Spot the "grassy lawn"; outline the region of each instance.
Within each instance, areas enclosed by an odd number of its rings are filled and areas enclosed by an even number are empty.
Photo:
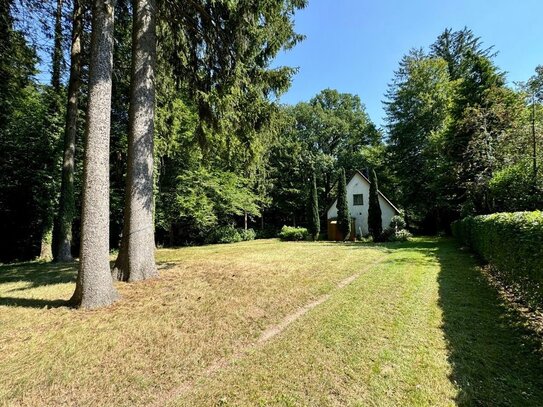
[[[75,265],[53,265],[34,263],[0,266],[0,405],[100,405],[109,406],[152,405],[190,406],[209,405],[351,405],[355,406],[426,405],[543,405],[543,353],[541,339],[526,329],[518,315],[501,304],[494,289],[489,287],[472,258],[449,240],[419,239],[407,243],[382,245],[319,243],[282,243],[274,240],[158,251],[162,277],[156,280],[132,285],[117,284],[123,299],[107,310],[75,311],[63,306],[74,289]]]

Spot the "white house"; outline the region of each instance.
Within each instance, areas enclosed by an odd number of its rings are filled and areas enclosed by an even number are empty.
[[[369,196],[370,182],[366,176],[358,170],[347,184],[346,188],[347,192],[347,198],[350,216],[352,217],[354,225],[354,230],[352,230],[352,236],[368,234],[368,222]],[[382,215],[382,224],[383,230],[389,226],[393,216],[400,214],[400,212],[379,190],[378,194]],[[335,220],[337,219],[337,199],[328,210],[327,214],[329,239],[334,240],[338,240]]]

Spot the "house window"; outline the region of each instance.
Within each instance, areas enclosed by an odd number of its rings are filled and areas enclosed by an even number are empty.
[[[363,205],[363,194],[353,194],[353,205]]]

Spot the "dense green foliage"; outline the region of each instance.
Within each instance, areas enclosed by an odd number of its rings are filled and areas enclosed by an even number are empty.
[[[505,75],[494,62],[494,52],[469,30],[445,30],[427,50],[412,50],[402,59],[386,93],[387,128],[378,130],[370,119],[359,96],[325,88],[309,100],[292,106],[280,105],[279,98],[289,87],[295,68],[272,65],[279,51],[292,48],[304,37],[294,31],[294,13],[307,4],[305,0],[231,2],[199,0],[184,4],[168,0],[159,7],[155,129],[155,184],[153,200],[156,242],[161,245],[202,244],[219,230],[254,228],[262,236],[272,236],[283,224],[306,227],[315,239],[326,220],[326,209],[345,188],[345,180],[337,183],[337,174],[372,168],[379,174],[380,190],[405,211],[408,229],[436,233],[461,216],[504,211],[533,210],[543,206],[542,142],[543,106],[543,68],[538,67],[533,77],[514,89],[507,86]],[[36,258],[51,242],[52,221],[58,217],[62,158],[62,143],[72,6],[69,2],[4,2],[0,6],[0,146],[2,152],[0,190],[0,223],[10,234],[2,233],[0,262]],[[132,4],[117,0],[115,8],[113,83],[110,155],[110,248],[118,248],[123,224],[124,193],[127,168],[128,101],[132,55]],[[70,191],[69,218],[73,225],[73,254],[79,251],[84,114],[88,95],[89,26],[87,18],[82,32],[80,111],[76,137],[74,183]],[[345,197],[339,224],[347,238],[351,226]],[[50,84],[36,78],[37,68],[53,72]],[[370,209],[370,229],[379,230],[375,215],[378,204]],[[38,62],[37,53],[51,55],[51,66]],[[44,37],[45,47],[34,39]]]
[[[402,59],[388,90],[386,101],[389,161],[398,190],[397,203],[404,208],[411,227],[416,227],[428,232],[447,229],[450,221],[462,216],[489,213],[501,210],[532,210],[540,207],[542,202],[541,173],[537,170],[543,154],[539,148],[541,137],[541,69],[523,86],[513,89],[507,87],[504,73],[495,65],[493,51],[482,47],[482,41],[467,28],[459,31],[445,30],[431,46],[429,52],[414,49]]]
[[[349,239],[351,231],[351,218],[348,205],[346,183],[345,171],[342,167],[339,172],[338,180],[337,197],[337,224],[340,231],[342,235],[344,240]]]
[[[382,214],[380,205],[379,200],[378,187],[378,183],[377,176],[375,170],[371,170],[370,183],[368,206],[369,204],[368,213],[368,226],[369,232],[372,236],[375,241],[379,240],[382,232]]]
[[[385,151],[381,133],[370,120],[359,97],[348,93],[343,93],[326,88],[308,102],[301,102],[294,106],[286,106],[281,109],[275,123],[278,129],[276,140],[271,146],[267,168],[270,201],[267,212],[268,219],[276,224],[293,223],[297,222],[307,224],[307,189],[308,174],[315,170],[317,186],[321,225],[326,221],[325,208],[333,202],[336,197],[335,187],[338,169],[343,168],[350,175],[354,170],[373,166],[386,174]]]
[[[470,247],[486,261],[490,264],[492,271],[507,284],[522,292],[528,301],[533,304],[543,305],[543,244],[543,213],[539,211],[529,212],[500,213],[470,217],[454,222],[452,227],[455,237]]]
[[[412,235],[408,230],[404,229],[397,229],[391,226],[392,227],[385,228],[382,232],[377,241],[386,242],[401,242],[409,240]]]
[[[281,240],[286,241],[299,241],[306,240],[310,236],[308,230],[302,227],[297,227],[283,226],[278,236]]]
[[[281,128],[279,116],[283,114],[275,98],[289,87],[294,68],[269,66],[279,50],[293,47],[303,37],[294,32],[293,15],[296,10],[305,6],[305,0],[285,0],[280,2],[192,2],[181,9],[175,1],[161,4],[158,28],[157,105],[155,132],[155,190],[154,203],[157,242],[163,244],[203,243],[211,231],[222,226],[239,223],[246,217],[253,224],[270,202],[269,153]],[[1,165],[4,173],[13,175],[2,179],[0,198],[0,218],[13,233],[1,249],[0,261],[32,258],[38,255],[44,231],[50,231],[58,206],[60,179],[65,79],[65,65],[56,63],[61,60],[58,46],[68,49],[71,7],[69,2],[40,4],[6,1],[1,4],[2,55],[0,69],[2,75],[1,104],[0,136],[0,145],[7,154]],[[113,83],[110,159],[110,246],[117,249],[122,231],[125,179],[127,165],[128,101],[132,52],[132,6],[127,1],[117,1],[115,8]],[[37,60],[33,46],[26,43],[35,37],[31,30],[17,31],[15,25],[27,28],[33,24],[40,28],[40,34],[49,41],[46,47],[55,57],[55,84],[62,92],[55,92],[35,79]],[[81,125],[77,135],[75,185],[74,253],[78,252],[82,143]],[[82,57],[81,110],[86,108],[89,48],[89,25],[87,20],[82,37]],[[58,8],[63,8],[65,32],[58,32]],[[23,21],[28,15],[36,21]],[[296,202],[304,208],[305,202]]]
[[[254,240],[256,236],[255,230],[251,229],[242,229],[236,228],[231,225],[223,226],[211,230],[209,234],[205,237],[205,242],[209,244],[220,243],[233,243],[237,242]]]
[[[397,230],[403,229],[406,227],[406,223],[404,219],[401,215],[396,215],[392,217],[392,218],[389,226],[394,229]]]

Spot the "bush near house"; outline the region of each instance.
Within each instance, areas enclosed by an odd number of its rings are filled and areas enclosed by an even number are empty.
[[[391,220],[390,224],[388,228],[384,229],[379,237],[378,241],[383,242],[403,242],[408,240],[413,236],[409,231],[405,229],[406,224],[402,216],[395,215]]]
[[[298,241],[305,240],[309,237],[309,233],[307,229],[302,227],[297,227],[283,226],[279,234],[279,238],[284,241]]]
[[[406,228],[406,223],[403,217],[399,215],[396,215],[392,217],[389,227],[393,229],[398,231]]]
[[[490,265],[491,269],[502,281],[518,291],[533,306],[543,306],[543,212],[539,211],[526,212],[500,213],[470,217],[452,223],[452,230],[455,237],[470,247]]]
[[[408,240],[412,235],[408,230],[404,229],[397,229],[391,226],[383,230],[378,240],[380,242],[403,242]]]
[[[230,225],[216,228],[210,232],[206,239],[206,243],[210,244],[217,243],[234,243],[236,242],[254,240],[256,236],[255,230],[251,229],[246,229],[248,230],[234,228],[234,227]]]

